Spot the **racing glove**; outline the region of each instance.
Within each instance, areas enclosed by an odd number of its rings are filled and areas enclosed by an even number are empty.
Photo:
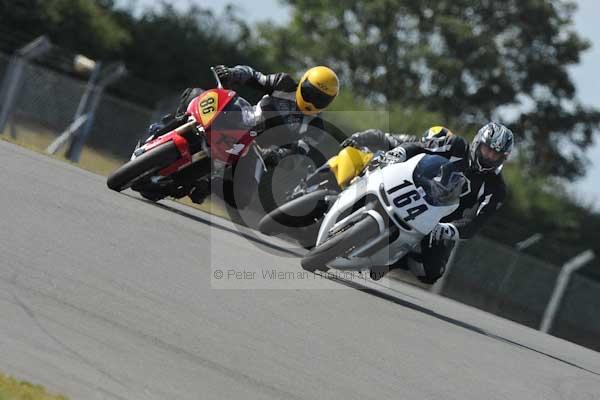
[[[214,67],[216,73],[220,80],[224,83],[228,82],[228,81],[230,77],[231,73],[229,68],[223,65],[218,65]]]
[[[453,224],[449,223],[438,223],[435,228],[431,231],[429,239],[429,246],[431,247],[435,245],[444,240],[452,240],[456,241],[460,238],[458,230]]]
[[[351,137],[350,137],[348,138],[347,138],[343,141],[340,144],[340,148],[352,147],[356,147],[356,140]]]
[[[386,152],[383,157],[386,163],[395,163],[402,162],[406,161],[407,157],[406,155],[406,151],[402,146],[398,146]]]

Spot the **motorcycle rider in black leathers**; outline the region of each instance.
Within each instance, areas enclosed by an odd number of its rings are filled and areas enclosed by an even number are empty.
[[[327,107],[337,95],[339,90],[339,82],[335,72],[327,67],[319,66],[309,69],[298,82],[286,73],[264,74],[248,66],[239,65],[232,68],[220,65],[215,67],[215,72],[224,85],[241,84],[256,89],[262,93],[263,97],[254,107],[254,130],[259,135],[268,130],[273,130],[280,144],[266,149],[262,155],[266,165],[273,168],[283,157],[293,153],[306,155],[319,165],[324,161],[323,156],[314,151],[306,139],[308,132],[312,130],[324,131],[324,122],[318,114]],[[198,88],[188,88],[182,93],[176,116],[185,113],[187,106],[191,100],[203,91]],[[210,185],[196,185],[189,196],[194,202],[201,203],[210,192]],[[163,124],[153,124],[150,128],[151,138],[164,132],[166,128],[163,120]],[[241,181],[251,180],[251,174],[247,177],[236,177]],[[250,171],[240,171],[240,173],[250,173]]]
[[[403,144],[415,142],[426,142],[435,138],[441,138],[454,135],[447,127],[439,126],[432,126],[424,132],[420,139],[418,136],[407,134],[395,134],[387,133],[377,129],[370,129],[355,133],[340,144],[340,147],[354,146],[355,147],[364,147],[368,149],[372,152],[383,151],[389,151]]]
[[[358,147],[366,147],[373,151],[379,150],[388,151],[387,156],[395,157],[399,163],[421,153],[441,155],[457,163],[467,179],[457,210],[445,217],[421,243],[421,254],[411,254],[412,262],[411,268],[419,280],[428,284],[432,284],[441,277],[445,270],[447,261],[456,241],[471,238],[492,214],[500,208],[506,196],[506,187],[501,172],[503,163],[511,152],[514,144],[513,133],[506,127],[498,123],[490,122],[479,129],[471,144],[461,137],[454,135],[444,127],[434,127],[427,131],[422,141],[406,141],[406,136],[394,135],[377,130],[370,130],[354,134],[342,144]],[[389,269],[404,267],[401,261]]]

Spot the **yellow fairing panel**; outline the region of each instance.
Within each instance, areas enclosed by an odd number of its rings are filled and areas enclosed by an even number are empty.
[[[339,152],[337,156],[330,158],[328,162],[330,168],[336,178],[338,185],[343,188],[355,177],[362,172],[366,165],[370,162],[373,157],[373,153],[362,151],[353,147],[346,147]]]

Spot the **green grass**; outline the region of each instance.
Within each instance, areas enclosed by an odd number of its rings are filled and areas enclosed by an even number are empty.
[[[56,137],[55,133],[39,125],[21,123],[15,126],[10,125],[10,130],[14,131],[17,135],[14,139],[9,135],[9,131],[3,132],[2,139],[38,152],[46,154],[45,150]],[[120,165],[122,162],[107,154],[95,150],[88,147],[84,147],[78,164],[74,164],[81,168],[106,176]],[[70,163],[65,156],[66,147],[53,157]]]
[[[123,164],[123,162],[108,154],[101,152],[89,147],[84,147],[80,159],[80,163],[74,163],[68,160],[65,156],[65,149],[63,149],[55,155],[48,155],[45,150],[52,141],[56,138],[56,134],[44,127],[31,124],[23,124],[21,123],[14,126],[9,125],[10,129],[0,134],[0,139],[7,141],[59,160],[70,163],[78,167],[100,175],[107,176],[113,171]],[[192,203],[189,199],[185,198],[177,201],[181,203],[224,218],[229,218],[224,205],[217,199],[211,198],[200,205]],[[10,136],[10,130],[17,134],[15,139]]]
[[[18,380],[0,373],[0,400],[67,400],[67,396],[51,394],[46,391],[46,389],[39,385],[35,385],[25,381],[20,381]]]

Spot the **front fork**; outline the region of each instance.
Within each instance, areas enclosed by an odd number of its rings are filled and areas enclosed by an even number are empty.
[[[266,164],[262,156],[263,150],[255,141],[252,144],[252,148],[257,157],[257,163],[256,163],[254,176],[257,183],[260,183],[262,177],[264,173],[268,171]]]

